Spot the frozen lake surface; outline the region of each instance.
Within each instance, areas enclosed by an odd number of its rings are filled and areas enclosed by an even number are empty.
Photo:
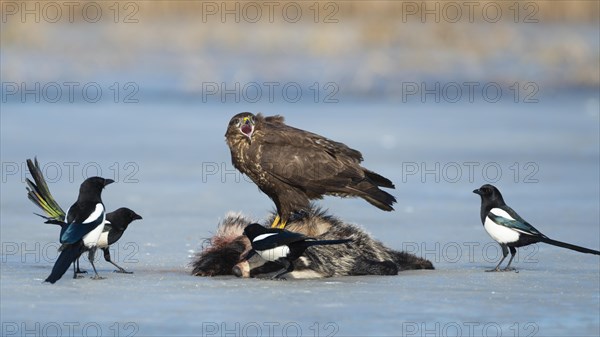
[[[372,335],[447,336],[600,336],[600,258],[542,244],[520,249],[515,264],[520,273],[484,273],[498,262],[500,250],[486,234],[479,220],[479,197],[470,191],[487,182],[499,187],[508,203],[539,230],[552,238],[595,249],[600,248],[600,206],[598,93],[565,93],[540,97],[538,104],[491,103],[428,104],[391,102],[285,105],[203,104],[197,101],[163,104],[158,100],[143,100],[138,104],[3,104],[1,118],[2,181],[1,200],[1,227],[2,255],[0,279],[2,335],[23,335],[29,331],[47,335],[81,334],[91,336],[227,335],[348,336]],[[432,260],[437,270],[406,272],[394,277],[355,277],[283,282],[227,277],[205,278],[189,276],[190,259],[228,211],[240,211],[261,220],[274,207],[270,201],[233,169],[223,135],[230,116],[248,109],[286,116],[288,123],[343,142],[363,152],[365,166],[395,181],[396,213],[382,212],[361,200],[326,198],[318,203],[343,220],[360,225],[390,247],[407,250]],[[103,197],[108,210],[127,205],[145,218],[133,223],[113,251],[113,260],[135,274],[112,274],[113,267],[102,260],[96,264],[105,280],[71,279],[68,274],[54,285],[43,284],[56,258],[57,227],[43,224],[32,212],[39,210],[26,199],[24,161],[37,155],[50,181],[49,187],[64,209],[75,200],[80,181],[97,172],[118,182],[105,189]],[[83,268],[91,269],[83,258]]]

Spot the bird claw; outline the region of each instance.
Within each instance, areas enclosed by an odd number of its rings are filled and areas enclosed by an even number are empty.
[[[485,270],[485,272],[506,272],[515,271],[513,272],[518,273],[518,269],[517,271],[516,268],[506,268],[502,269],[496,268],[497,269]]]
[[[78,270],[74,273],[79,274],[86,274],[88,273],[87,270]]]
[[[130,274],[134,274],[133,273],[132,271],[127,271],[124,269],[118,269],[120,270],[115,270],[112,272],[117,273]]]
[[[98,275],[94,275],[96,276],[91,277],[91,279],[96,280],[101,280],[106,278],[104,277],[102,277]]]

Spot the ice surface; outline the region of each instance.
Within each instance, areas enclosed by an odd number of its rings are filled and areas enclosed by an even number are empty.
[[[398,104],[394,103],[239,106],[190,102],[179,104],[4,104],[1,119],[2,160],[1,223],[2,257],[0,280],[2,335],[22,335],[34,329],[38,335],[74,334],[114,336],[202,335],[271,335],[344,336],[375,335],[596,336],[600,334],[600,258],[540,244],[520,250],[515,264],[520,273],[485,273],[498,262],[499,250],[483,230],[479,218],[479,197],[470,191],[484,183],[495,183],[504,194],[506,201],[548,237],[596,249],[600,248],[599,119],[588,107],[598,101],[598,93],[563,93],[559,98],[545,97],[537,104]],[[397,212],[385,213],[361,200],[326,198],[318,203],[348,222],[357,223],[392,248],[405,249],[432,260],[437,270],[406,272],[394,277],[359,277],[283,282],[226,277],[204,278],[189,276],[190,257],[216,229],[217,222],[229,211],[240,211],[261,220],[274,207],[270,201],[232,168],[223,135],[230,116],[244,110],[284,114],[289,123],[343,142],[363,152],[365,165],[396,182]],[[108,210],[127,205],[145,218],[133,223],[113,251],[113,260],[135,274],[115,274],[111,265],[101,260],[96,264],[105,280],[71,279],[68,273],[54,285],[42,284],[56,257],[57,227],[43,224],[32,212],[39,211],[26,198],[23,173],[25,159],[37,156],[51,181],[48,186],[64,209],[74,201],[86,166],[90,175],[98,166],[104,176],[117,180],[103,192]],[[416,166],[433,172],[408,174]],[[484,165],[490,166],[487,178],[482,175]],[[503,170],[496,182],[494,167]],[[472,178],[466,165],[474,167]],[[83,268],[91,269],[84,258]]]

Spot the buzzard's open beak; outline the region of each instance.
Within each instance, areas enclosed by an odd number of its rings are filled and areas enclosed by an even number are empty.
[[[241,132],[247,136],[250,140],[254,130],[254,126],[251,121],[252,120],[248,119],[245,118],[243,123],[240,128]]]

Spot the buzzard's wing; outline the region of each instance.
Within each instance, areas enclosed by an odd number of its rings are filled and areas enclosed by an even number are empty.
[[[358,151],[353,149],[342,143],[334,141],[319,135],[289,126],[284,123],[284,118],[280,116],[265,117],[265,122],[267,127],[264,141],[270,144],[289,144],[296,145],[307,148],[316,149],[326,152],[333,156],[343,156],[357,163],[363,162],[362,154]]]
[[[261,165],[269,174],[287,184],[305,191],[310,198],[315,198],[327,193],[343,195],[350,194],[346,187],[365,178],[364,173],[359,164],[363,157],[360,152],[352,149],[341,143],[333,141],[315,134],[283,125],[272,124],[265,130],[264,143],[262,148]]]
[[[269,116],[265,117],[260,113],[258,113],[257,116],[258,119],[264,118],[264,121],[267,123],[283,125],[285,126],[284,122],[285,120],[283,116],[279,115]]]
[[[395,188],[393,183],[388,179],[374,172],[367,170],[359,165],[363,159],[360,152],[350,148],[346,145],[312,133],[285,125],[282,117],[276,116],[264,118],[259,130],[255,136],[259,161],[253,165],[259,165],[265,175],[263,179],[278,181],[290,188],[270,191],[271,195],[277,195],[278,203],[294,209],[308,205],[309,199],[320,199],[323,195],[354,196],[360,197],[382,210],[391,211],[396,200],[393,196],[377,187]]]

